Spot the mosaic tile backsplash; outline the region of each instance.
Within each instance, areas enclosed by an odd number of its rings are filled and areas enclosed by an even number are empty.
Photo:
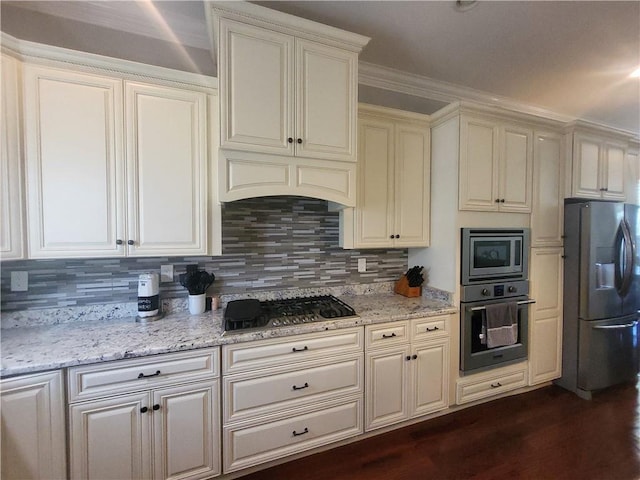
[[[216,279],[207,294],[227,294],[303,288],[331,287],[354,284],[366,284],[396,281],[406,270],[408,258],[407,249],[344,250],[338,246],[338,213],[328,211],[327,201],[298,197],[265,197],[243,200],[224,204],[222,210],[222,226],[223,254],[217,257],[171,257],[100,259],[33,260],[2,262],[0,275],[1,283],[1,311],[13,311],[41,308],[93,305],[136,301],[138,274],[146,272],[160,272],[160,265],[174,265],[174,282],[160,283],[161,298],[186,298],[188,292],[178,283],[178,275],[185,272],[187,265],[197,264],[199,268],[215,274]],[[27,271],[29,275],[29,290],[25,292],[10,292],[10,271]],[[357,258],[367,259],[367,273],[357,273]]]

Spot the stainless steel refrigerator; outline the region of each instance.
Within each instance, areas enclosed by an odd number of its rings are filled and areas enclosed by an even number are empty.
[[[589,400],[593,392],[622,382],[635,380],[638,373],[638,310],[640,306],[640,271],[638,233],[638,206],[616,202],[567,199],[565,203],[564,222],[564,250],[565,254],[564,275],[563,348],[562,377],[555,383]]]

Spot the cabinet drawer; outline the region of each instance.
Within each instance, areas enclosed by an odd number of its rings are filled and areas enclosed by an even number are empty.
[[[301,364],[296,369],[277,373],[261,371],[261,375],[237,375],[224,378],[224,389],[225,393],[224,412],[225,422],[233,421],[256,415],[271,413],[285,409],[289,411],[293,407],[310,402],[316,403],[343,395],[360,393],[363,389],[362,372],[362,353],[352,358],[339,359],[319,365],[315,363],[303,368]]]
[[[398,322],[392,322],[379,325],[370,325],[366,326],[366,348],[372,348],[385,347],[405,343],[409,341],[409,321],[400,321]]]
[[[68,375],[69,402],[71,402],[108,395],[136,391],[174,383],[201,380],[219,376],[219,348],[211,348],[181,353],[157,355],[133,360],[117,361],[78,367],[69,368]]]
[[[327,405],[313,412],[294,414],[284,418],[261,423],[251,422],[242,426],[224,427],[224,471],[228,473],[323,445],[354,436],[362,433],[362,398],[356,398],[337,404]]]
[[[429,340],[427,339],[436,338],[449,335],[449,315],[442,315],[444,316],[440,316],[411,320],[411,329],[412,341]]]
[[[362,339],[362,327],[326,332],[321,332],[277,339],[223,346],[223,373],[228,374],[254,370],[274,366],[284,365],[330,355],[343,354],[354,352],[361,352],[363,348]]]
[[[485,376],[477,381],[459,381],[457,385],[456,398],[458,404],[466,403],[485,398],[522,387],[526,385],[526,373],[525,369],[492,377]]]

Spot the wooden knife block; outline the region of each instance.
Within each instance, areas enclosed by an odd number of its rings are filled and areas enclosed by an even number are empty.
[[[421,296],[421,286],[415,287],[410,287],[407,279],[404,274],[395,284],[394,293],[402,295],[406,297],[417,297]]]

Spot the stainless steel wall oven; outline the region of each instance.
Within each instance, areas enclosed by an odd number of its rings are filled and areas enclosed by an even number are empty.
[[[528,355],[528,327],[529,305],[535,302],[528,297],[529,289],[528,277],[529,229],[475,229],[463,228],[461,232],[462,247],[461,282],[461,308],[460,370],[466,374],[505,365],[526,359]]]

